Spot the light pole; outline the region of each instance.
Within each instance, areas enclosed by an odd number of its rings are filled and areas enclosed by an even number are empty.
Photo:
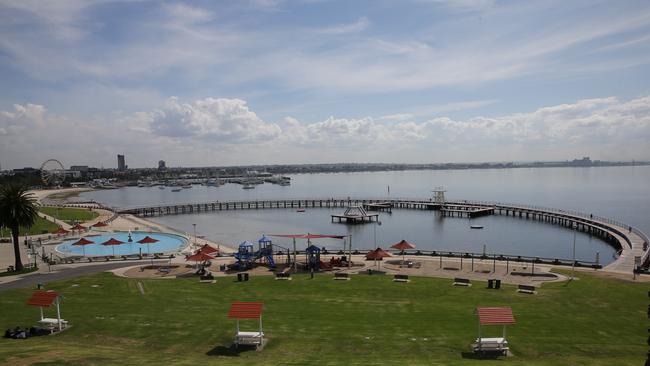
[[[575,222],[572,225],[574,231],[573,240],[572,260],[572,271],[571,280],[573,280],[575,275],[575,270],[576,242],[576,234],[577,226]]]
[[[377,221],[376,223],[377,224],[373,226],[374,236],[374,245],[376,249],[377,247],[377,226],[380,226],[382,224],[381,221]]]
[[[191,224],[193,225],[194,233],[194,248],[196,248],[196,241],[197,237],[196,232],[196,225],[195,223]]]

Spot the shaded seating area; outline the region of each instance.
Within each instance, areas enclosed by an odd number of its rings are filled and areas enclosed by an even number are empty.
[[[228,317],[232,319],[236,319],[236,332],[234,344],[237,348],[241,345],[252,346],[259,350],[264,346],[266,342],[263,331],[262,324],[262,313],[264,306],[264,304],[260,302],[233,302],[228,313]],[[240,320],[250,320],[255,319],[259,320],[259,330],[255,331],[242,331],[240,328]]]
[[[479,323],[478,328],[478,335],[473,345],[473,352],[485,355],[489,353],[493,353],[507,355],[509,349],[509,345],[506,339],[506,326],[509,325],[515,324],[515,320],[512,311],[511,307],[481,307],[476,309],[476,313],[478,316]],[[501,337],[483,337],[481,331],[481,327],[487,325],[502,325],[502,333]]]
[[[59,332],[67,328],[68,326],[68,322],[60,317],[60,295],[53,291],[44,291],[40,290],[34,292],[29,300],[28,299],[27,305],[34,306],[38,306],[40,309],[40,319],[38,322],[43,328],[48,329],[50,333]],[[49,318],[44,316],[44,308],[47,308],[56,303],[56,318]]]

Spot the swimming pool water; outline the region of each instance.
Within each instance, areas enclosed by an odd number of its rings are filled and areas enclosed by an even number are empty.
[[[145,232],[130,232],[131,240],[129,243],[129,232],[117,232],[91,236],[85,236],[86,239],[95,242],[84,246],[78,245],[70,245],[80,238],[68,240],[56,247],[56,250],[66,256],[73,256],[84,255],[88,257],[96,256],[123,255],[143,254],[152,253],[166,253],[180,251],[188,244],[188,240],[181,236],[172,234]],[[144,236],[149,236],[160,241],[152,244],[140,244],[136,242],[146,237]],[[107,241],[113,238],[125,243],[115,246],[100,244]]]

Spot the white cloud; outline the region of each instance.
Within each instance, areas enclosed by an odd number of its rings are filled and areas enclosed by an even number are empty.
[[[162,136],[175,137],[193,137],[223,143],[260,142],[277,137],[281,131],[279,125],[263,122],[254,112],[250,110],[245,101],[238,99],[208,98],[190,103],[180,103],[178,98],[169,98],[163,109],[151,113],[150,124],[153,132]]]
[[[288,162],[377,161],[395,162],[540,160],[567,159],[585,154],[597,159],[650,159],[650,95],[627,101],[612,97],[581,100],[577,102],[545,107],[529,112],[496,117],[476,117],[462,120],[440,117],[419,121],[394,118],[334,118],[309,123],[288,117],[279,125],[262,119],[241,99],[209,98],[183,103],[177,98],[169,98],[162,108],[114,118],[84,119],[51,115],[43,106],[31,104],[17,105],[10,111],[0,111],[0,155],[4,166],[36,166],[47,158],[56,157],[70,164],[83,164],[113,166],[115,153],[126,153],[130,158],[131,166],[152,166],[159,158],[187,165],[220,165]]]
[[[319,29],[317,31],[318,33],[334,35],[353,33],[359,32],[367,29],[370,24],[369,20],[365,17],[362,17],[356,21],[352,23],[344,24],[340,24],[325,28]]]

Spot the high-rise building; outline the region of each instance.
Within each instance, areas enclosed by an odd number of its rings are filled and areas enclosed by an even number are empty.
[[[158,164],[158,168],[159,170],[163,170],[166,169],[166,164],[164,160],[159,160]]]
[[[118,154],[117,156],[118,164],[118,171],[125,171],[127,167],[125,163],[125,156],[123,155]]]

